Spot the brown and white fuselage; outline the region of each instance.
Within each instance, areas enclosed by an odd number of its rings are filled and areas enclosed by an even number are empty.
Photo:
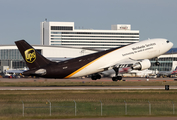
[[[84,76],[100,72],[108,69],[113,67],[114,65],[124,63],[128,60],[130,59],[132,60],[136,60],[149,59],[157,57],[167,52],[173,45],[174,44],[165,39],[161,39],[160,38],[156,39],[151,39],[132,44],[124,47],[115,48],[83,56],[59,62],[51,62],[51,61],[47,59],[39,53],[30,45],[25,41],[23,40],[17,41],[15,42],[25,61],[30,70],[23,72],[24,75],[31,75],[44,77],[49,78],[70,78],[75,77]]]

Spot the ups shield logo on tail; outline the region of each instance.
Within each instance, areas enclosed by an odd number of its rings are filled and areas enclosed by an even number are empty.
[[[34,49],[32,48],[25,51],[25,58],[28,63],[33,63],[36,59],[36,54]]]

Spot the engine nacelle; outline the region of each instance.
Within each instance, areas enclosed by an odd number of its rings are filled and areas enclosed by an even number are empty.
[[[131,66],[132,70],[142,70],[150,68],[151,64],[151,63],[148,59],[144,59],[146,60],[143,60],[139,62],[138,62],[133,65],[132,64],[132,68]]]

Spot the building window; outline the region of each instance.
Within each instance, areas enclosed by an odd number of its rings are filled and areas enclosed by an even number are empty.
[[[51,40],[61,40],[61,38],[51,38]]]
[[[73,27],[69,26],[51,26],[51,30],[73,30]]]
[[[61,32],[51,32],[51,34],[61,34]]]
[[[51,37],[61,37],[61,35],[51,35]]]
[[[61,41],[51,41],[51,43],[61,43]]]
[[[138,35],[139,37],[139,33],[119,33],[115,32],[117,33],[103,32],[62,32],[62,34],[95,34],[108,35]]]

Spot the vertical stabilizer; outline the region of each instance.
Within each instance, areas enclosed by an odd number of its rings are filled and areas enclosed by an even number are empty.
[[[50,61],[43,56],[38,52],[30,45],[24,40],[18,40],[20,41],[16,41],[15,43],[19,50],[22,56],[26,63],[30,70],[31,69],[35,69],[45,66],[51,62],[52,61]]]

